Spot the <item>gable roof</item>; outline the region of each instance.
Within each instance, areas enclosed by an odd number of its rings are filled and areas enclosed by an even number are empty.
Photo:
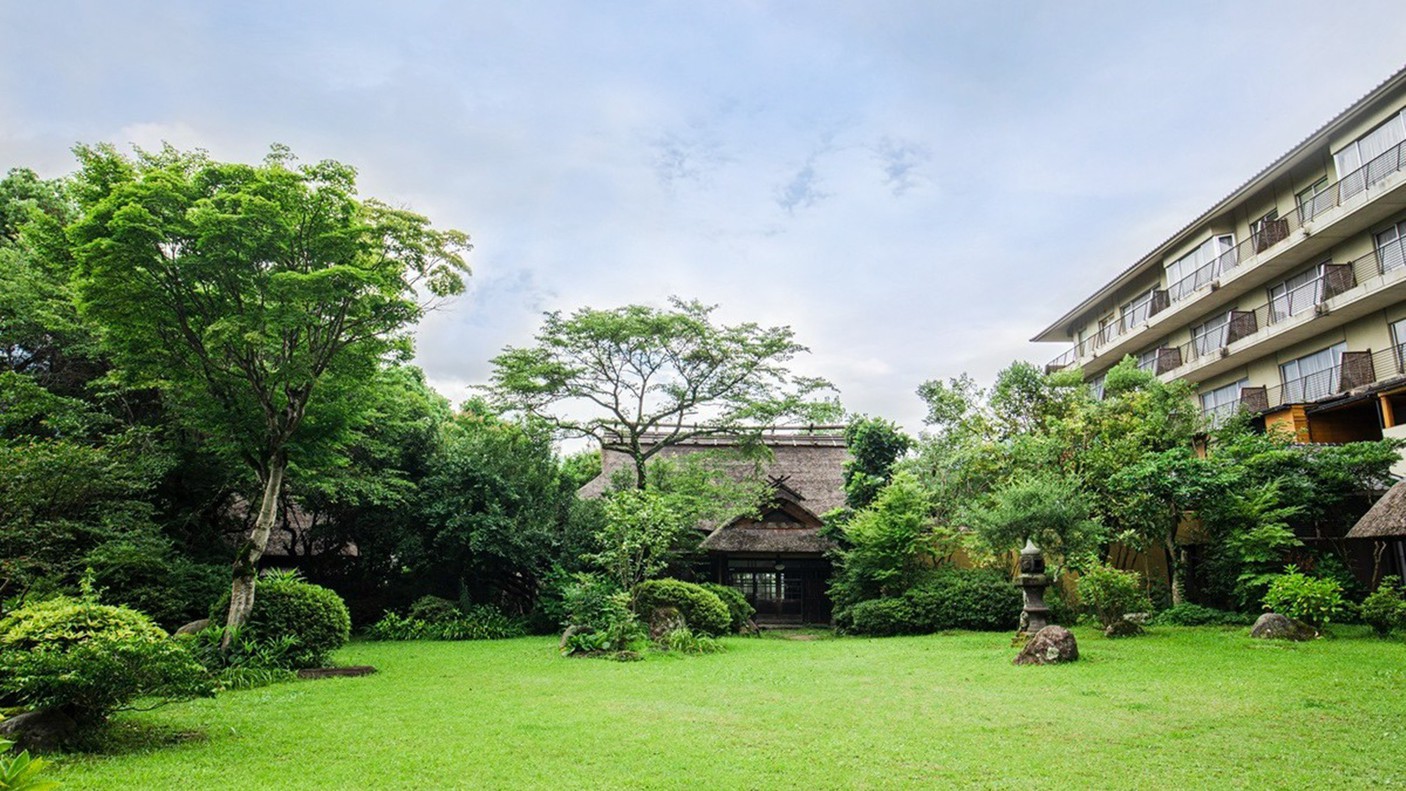
[[[1393,485],[1357,522],[1346,535],[1347,538],[1387,538],[1406,537],[1406,481],[1400,481]]]

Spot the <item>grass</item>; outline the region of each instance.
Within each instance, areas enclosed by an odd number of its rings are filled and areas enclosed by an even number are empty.
[[[280,684],[125,717],[116,724],[114,754],[63,757],[54,775],[69,789],[809,788],[1058,787],[1143,788],[1258,787],[1371,788],[1406,786],[1406,646],[1343,627],[1338,638],[1298,644],[1251,641],[1243,629],[1166,628],[1123,642],[1078,629],[1083,660],[1068,666],[1014,668],[1008,635],[971,633],[894,639],[727,639],[727,653],[629,663],[559,658],[551,638],[461,643],[356,643],[341,651],[340,662],[378,665],[376,676]]]

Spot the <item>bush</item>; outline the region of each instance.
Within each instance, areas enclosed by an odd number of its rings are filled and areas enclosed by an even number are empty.
[[[1106,628],[1122,620],[1127,613],[1150,611],[1152,607],[1148,596],[1142,587],[1141,577],[1136,572],[1119,570],[1107,565],[1096,565],[1081,574],[1077,584],[1079,596],[1085,607]]]
[[[730,630],[734,633],[742,633],[757,611],[747,600],[744,594],[739,590],[730,586],[714,583],[703,583],[701,587],[717,595],[727,608],[730,616]]]
[[[612,582],[602,577],[587,573],[579,573],[573,576],[573,581],[563,587],[563,602],[567,617],[567,626],[576,628],[576,633],[567,639],[562,650],[562,655],[579,654],[592,655],[615,654],[617,658],[629,658],[624,654],[637,654],[647,647],[648,642],[644,627],[631,609],[629,595],[617,589]]]
[[[880,598],[860,602],[847,609],[845,617],[846,630],[858,634],[874,636],[891,636],[905,634],[912,634],[918,632],[913,608],[905,598]]]
[[[182,643],[172,639],[143,614],[129,608],[103,605],[91,600],[60,598],[24,606],[0,621],[0,692],[34,708],[58,708],[81,723],[97,723],[141,697],[173,701],[214,694],[214,681]]]
[[[1306,623],[1320,630],[1344,609],[1341,584],[1336,580],[1311,577],[1300,572],[1296,566],[1290,565],[1284,574],[1273,577],[1262,603],[1266,609]]]
[[[42,758],[30,756],[28,749],[13,755],[12,750],[15,743],[11,740],[0,738],[0,789],[7,791],[48,791],[59,787],[58,782],[45,779],[40,776],[48,762]]]
[[[722,642],[710,637],[696,634],[684,626],[670,631],[661,636],[656,646],[662,651],[689,654],[703,654],[719,652],[725,650]]]
[[[1167,608],[1152,617],[1151,623],[1155,625],[1184,626],[1240,626],[1252,623],[1254,617],[1241,613],[1221,610],[1190,603],[1184,603]]]
[[[408,613],[409,618],[430,623],[436,623],[453,621],[458,619],[464,615],[455,603],[447,599],[430,595],[419,597],[411,606]]]
[[[639,616],[646,619],[658,607],[674,607],[680,612],[691,630],[713,637],[727,633],[732,620],[728,608],[719,596],[697,584],[671,579],[658,579],[641,582],[632,590],[633,610]]]
[[[243,629],[244,637],[260,644],[292,636],[297,646],[286,654],[287,667],[293,669],[317,667],[325,663],[330,653],[346,643],[350,635],[350,615],[344,602],[334,591],[305,581],[296,573],[268,572],[257,584],[252,612]],[[229,596],[227,592],[211,612],[212,623],[223,623],[229,607]]]
[[[1400,580],[1393,577],[1385,578],[1378,588],[1364,599],[1360,608],[1361,619],[1373,628],[1379,636],[1386,637],[1395,629],[1406,627],[1406,603],[1403,599],[1400,589]]]
[[[438,609],[439,621],[415,617],[416,610],[413,605],[409,617],[388,612],[380,621],[368,628],[367,635],[372,640],[479,640],[502,639],[522,636],[526,632],[522,621],[511,618],[495,608],[487,605],[475,605],[467,612],[461,612],[457,607],[453,608],[453,615],[446,617]],[[421,613],[436,614],[436,610],[420,609]]]

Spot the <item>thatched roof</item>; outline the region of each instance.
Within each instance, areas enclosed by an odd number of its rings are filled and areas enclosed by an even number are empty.
[[[1406,537],[1406,481],[1401,481],[1392,486],[1358,521],[1347,534],[1347,538],[1393,538]]]
[[[779,524],[764,522],[745,525],[735,524],[718,527],[701,544],[702,550],[717,552],[749,552],[774,554],[789,553],[823,553],[835,547],[834,542],[820,535],[820,529],[811,527],[797,527],[791,524]]]

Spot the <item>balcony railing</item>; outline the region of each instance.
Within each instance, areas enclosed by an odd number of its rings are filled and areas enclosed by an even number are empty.
[[[1284,293],[1277,294],[1255,308],[1230,310],[1225,326],[1168,350],[1174,353],[1164,355],[1166,362],[1155,370],[1159,375],[1204,358],[1223,356],[1230,345],[1265,328],[1283,323],[1297,316],[1318,311],[1324,302],[1380,275],[1403,266],[1406,262],[1388,246],[1370,253],[1346,264],[1326,264],[1322,273],[1312,280]]]
[[[1406,168],[1406,142],[1397,145],[1298,204],[1294,210],[1282,217],[1266,222],[1238,244],[1169,285],[1165,290],[1156,290],[1148,319],[1173,305],[1190,297],[1245,261],[1278,245],[1321,214],[1373,188],[1389,176]],[[1146,322],[1146,318],[1137,322],[1127,322],[1120,316],[1118,320],[1105,326],[1094,336],[1076,345],[1047,364],[1046,370],[1058,370],[1073,364]]]
[[[1259,413],[1294,404],[1306,404],[1326,400],[1364,386],[1380,383],[1399,377],[1406,377],[1406,344],[1398,344],[1375,352],[1369,351],[1344,352],[1338,365],[1269,387],[1247,387],[1241,389],[1239,401],[1220,405],[1203,413],[1214,427],[1220,425],[1227,417],[1242,409]]]

